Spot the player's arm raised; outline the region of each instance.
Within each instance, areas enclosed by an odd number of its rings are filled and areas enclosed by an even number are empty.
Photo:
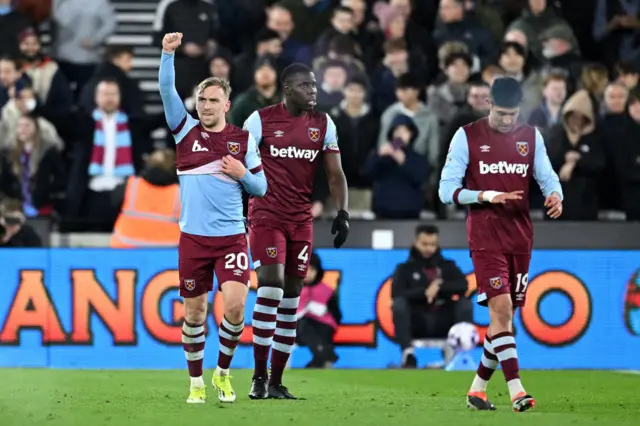
[[[533,175],[545,197],[545,201],[544,206],[548,208],[547,214],[554,219],[559,218],[562,212],[563,191],[558,176],[554,171],[547,153],[544,139],[541,133],[537,129],[535,130],[536,146],[534,160]]]
[[[349,232],[348,195],[348,188],[346,178],[341,163],[341,158],[338,143],[336,126],[327,113],[327,128],[323,145],[323,158],[331,195],[338,212],[333,224],[331,232],[337,234],[334,240],[334,247],[339,248],[346,242]]]
[[[179,95],[175,87],[175,77],[174,58],[175,50],[180,46],[182,38],[182,33],[169,33],[164,36],[162,43],[163,47],[160,67],[159,72],[159,89],[164,108],[165,116],[169,127],[177,141],[179,141],[178,135],[185,126],[185,122],[190,118]]]
[[[453,136],[440,180],[439,191],[439,197],[442,202],[446,204],[470,204],[488,202],[496,204],[501,203],[506,203],[507,200],[516,200],[521,199],[521,195],[524,191],[516,191],[509,193],[505,193],[489,190],[480,191],[474,190],[470,190],[463,188],[462,184],[469,162],[468,144],[466,134],[463,128],[459,128]]]

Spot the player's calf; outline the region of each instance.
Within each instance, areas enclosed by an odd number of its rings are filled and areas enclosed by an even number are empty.
[[[512,401],[521,396],[526,395],[519,376],[519,365],[515,339],[512,332],[512,328],[513,308],[511,302],[510,295],[505,294],[495,297],[489,301],[489,305],[491,322],[490,329],[492,330],[491,343],[496,356],[502,368]]]
[[[219,341],[219,351],[218,364],[213,376],[212,381],[213,387],[217,391],[219,400],[226,403],[235,401],[236,394],[231,384],[229,370],[232,359],[244,328],[244,308],[248,291],[247,285],[234,281],[226,281],[220,286],[223,297],[224,309],[224,316],[218,327]]]
[[[204,382],[202,378],[205,341],[205,329],[204,325],[206,314],[206,306],[207,300],[205,294],[192,298],[185,298],[185,320],[183,324],[182,335],[183,348],[187,362],[190,379],[190,394],[187,400],[188,403],[204,403],[206,398]]]

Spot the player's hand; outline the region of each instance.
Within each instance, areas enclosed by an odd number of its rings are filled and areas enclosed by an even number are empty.
[[[378,155],[381,157],[388,156],[392,155],[394,153],[394,149],[392,145],[390,143],[386,143],[380,147],[378,151]]]
[[[185,44],[184,48],[184,53],[193,58],[202,56],[204,54],[204,50],[202,47],[195,43],[191,42]]]
[[[493,204],[504,204],[511,200],[521,200],[522,198],[523,190],[516,191],[505,193],[496,193],[493,191],[483,191],[481,194],[482,199]]]
[[[560,169],[558,175],[560,180],[564,182],[566,182],[570,180],[572,176],[573,171],[575,167],[575,162],[568,162],[563,165]]]
[[[339,248],[346,242],[349,232],[349,214],[344,210],[340,210],[337,214],[336,218],[334,219],[331,231],[332,235],[337,234],[334,240],[334,247]]]
[[[222,158],[222,172],[228,176],[238,180],[242,179],[245,175],[247,171],[245,167],[241,162],[230,155],[228,155]]]
[[[431,304],[435,301],[436,298],[440,288],[442,284],[442,279],[438,278],[438,279],[433,280],[427,288],[425,292],[425,295],[428,303]]]
[[[573,151],[568,151],[565,155],[565,161],[568,163],[574,163],[576,162],[581,158],[581,154],[579,152],[575,151],[571,150]]]
[[[548,196],[545,200],[544,207],[548,208],[547,215],[553,219],[556,219],[561,216],[563,209],[562,205],[562,201],[559,195],[554,192]]]
[[[398,149],[393,152],[392,156],[399,166],[403,165],[406,160],[406,154],[402,149]]]
[[[176,49],[180,46],[182,42],[183,34],[181,33],[167,33],[164,37],[162,43],[162,47],[163,51],[170,54],[174,53]]]

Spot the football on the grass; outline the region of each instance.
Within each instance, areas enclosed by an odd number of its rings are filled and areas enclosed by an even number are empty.
[[[479,341],[479,335],[474,324],[466,322],[460,322],[451,327],[448,333],[447,343],[457,351],[467,351],[475,348]]]

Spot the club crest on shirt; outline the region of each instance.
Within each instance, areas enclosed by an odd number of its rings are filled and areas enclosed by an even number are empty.
[[[231,154],[236,155],[239,153],[240,149],[240,143],[238,142],[232,142],[228,141],[227,144],[228,150]]]
[[[524,141],[518,141],[520,142],[516,142],[516,145],[518,153],[522,156],[527,156],[529,152],[529,149],[528,142]]]
[[[320,129],[316,128],[309,128],[308,130],[308,134],[310,138],[313,142],[317,142],[319,141],[320,133]]]
[[[492,287],[497,290],[501,288],[502,286],[502,282],[500,277],[495,277],[489,279],[491,287]]]
[[[195,290],[196,284],[194,279],[185,279],[184,281],[184,285],[186,289],[186,290],[191,291]]]
[[[277,255],[277,248],[275,247],[267,247],[266,250],[266,254],[271,258],[275,258]]]

